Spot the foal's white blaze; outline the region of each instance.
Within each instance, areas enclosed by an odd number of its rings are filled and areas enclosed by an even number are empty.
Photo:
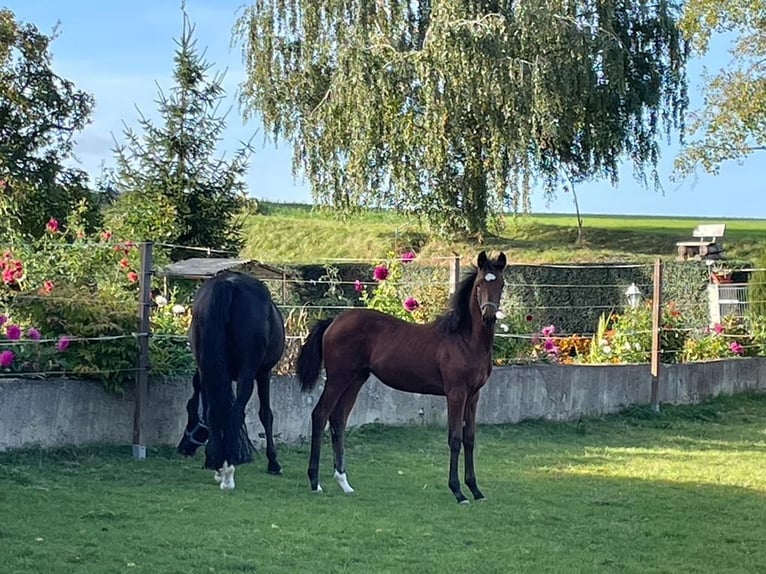
[[[349,494],[354,492],[354,489],[350,486],[348,482],[346,473],[339,473],[336,469],[334,473],[334,478],[338,483],[342,489],[344,493]]]
[[[484,278],[486,282],[490,282],[496,280],[497,278],[495,275],[491,273],[487,273]]]
[[[231,490],[235,489],[234,472],[235,474],[235,465],[229,466],[226,460],[222,468],[215,472],[214,477],[216,482],[220,483],[220,490]]]

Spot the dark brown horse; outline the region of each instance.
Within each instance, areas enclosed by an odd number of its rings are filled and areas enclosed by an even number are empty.
[[[329,418],[335,461],[335,478],[346,493],[354,492],[347,479],[344,457],[344,431],[349,414],[363,385],[371,373],[386,385],[401,391],[446,396],[448,409],[448,442],[450,450],[449,487],[459,503],[469,503],[461,490],[458,474],[458,462],[461,446],[465,449],[465,482],[476,500],[485,498],[477,486],[474,465],[474,451],[477,407],[480,389],[484,386],[492,370],[492,353],[496,316],[504,286],[503,273],[507,261],[503,252],[493,261],[482,251],[478,256],[477,269],[461,282],[452,298],[449,311],[431,323],[423,325],[408,323],[392,316],[368,309],[349,310],[332,319],[323,320],[315,325],[301,349],[297,362],[297,373],[304,392],[314,388],[324,360],[326,376],[323,392],[312,414],[311,450],[308,471],[311,490],[321,491],[318,474],[323,432]]]

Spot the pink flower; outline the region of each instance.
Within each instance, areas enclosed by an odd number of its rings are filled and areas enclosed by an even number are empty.
[[[373,275],[374,279],[378,281],[384,281],[389,275],[389,270],[384,264],[379,266],[375,267]]]
[[[112,232],[108,230],[106,230],[101,233],[101,236],[104,241],[109,241],[112,237]]]
[[[131,271],[127,273],[127,278],[129,282],[134,283],[138,281],[138,275],[135,271]]]
[[[364,290],[364,286],[361,281],[357,279],[354,283],[354,287],[355,291],[360,292]]]
[[[4,325],[8,320],[8,318],[6,315],[0,314],[0,326]]]
[[[416,257],[415,253],[411,251],[408,251],[402,254],[400,259],[402,263],[409,263],[413,261]]]
[[[541,333],[543,337],[551,337],[555,332],[555,326],[553,325],[549,325],[543,328],[542,327]]]
[[[9,350],[4,351],[0,352],[0,368],[6,368],[10,367],[13,363],[15,356],[13,352]]]
[[[69,348],[70,344],[70,339],[67,337],[62,335],[59,339],[56,345],[56,349],[61,352],[65,351]]]
[[[405,309],[409,312],[412,312],[421,306],[419,303],[416,299],[412,297],[408,297],[404,302],[403,305]]]
[[[130,263],[128,259],[126,258],[122,258],[119,262],[120,267],[124,269],[126,269],[130,267]]]
[[[36,329],[32,327],[30,327],[27,332],[27,337],[31,340],[36,340],[34,341],[40,340],[41,336],[41,333]]]
[[[57,233],[59,229],[59,222],[54,218],[50,218],[48,223],[46,225],[46,230],[51,233]]]
[[[558,349],[554,340],[550,338],[547,338],[544,343],[544,347],[545,351],[551,354],[557,354],[559,350]]]
[[[54,285],[53,281],[49,280],[45,280],[41,289],[41,291],[45,294],[50,294],[53,290],[55,285]]]
[[[744,349],[741,344],[740,344],[736,341],[732,341],[729,345],[729,350],[733,353],[737,355],[740,355],[744,353]]]
[[[714,326],[714,331],[716,334],[720,334],[724,332],[724,328],[720,323],[716,323]]]
[[[9,324],[6,328],[6,335],[9,340],[17,340],[21,338],[21,329],[18,325],[14,324]]]

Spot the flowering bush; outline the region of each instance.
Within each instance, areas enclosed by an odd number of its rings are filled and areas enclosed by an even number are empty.
[[[554,338],[554,342],[558,350],[557,356],[560,363],[565,364],[581,363],[586,362],[590,354],[591,338],[576,334],[567,336]]]
[[[531,349],[530,338],[534,329],[534,317],[527,312],[521,302],[512,293],[501,297],[501,304],[495,328],[496,332],[493,347],[494,365],[503,365],[528,360]]]
[[[722,322],[715,324],[712,328],[707,327],[699,333],[685,341],[682,354],[683,361],[688,362],[745,356],[756,356],[764,352],[762,333],[764,322],[762,318],[749,318],[728,316],[724,318]]]
[[[560,350],[554,337],[556,330],[555,326],[551,324],[542,328],[539,333],[535,334],[532,339],[533,346],[532,357],[538,359],[548,362],[558,362]]]
[[[7,373],[33,373],[38,376],[51,371],[63,371],[66,367],[66,360],[65,353],[69,347],[70,341],[68,337],[64,336],[50,340],[43,339],[41,332],[36,328],[30,327],[25,330],[5,314],[0,314],[0,372]]]
[[[86,234],[76,211],[68,220],[65,233],[55,218],[44,223],[45,232],[40,239],[26,241],[16,237],[12,248],[0,249],[0,306],[13,306],[15,323],[5,329],[6,340],[16,337],[25,344],[0,345],[2,371],[17,373],[62,373],[101,380],[108,389],[119,391],[126,382],[134,380],[137,361],[136,329],[137,285],[140,254],[132,241],[117,241],[109,230]],[[162,374],[190,370],[192,364],[186,341],[188,318],[178,317],[156,305],[153,310],[152,318],[157,334],[167,329],[166,333],[177,337],[158,337],[149,341],[153,371]],[[163,255],[158,253],[156,259],[163,262]],[[56,341],[56,346],[44,342]]]
[[[154,335],[150,340],[150,354],[152,366],[152,374],[157,375],[169,375],[181,373],[192,373],[194,369],[194,361],[188,341],[188,334],[191,322],[191,310],[185,305],[178,302],[178,291],[172,290],[168,296],[156,295],[151,315],[151,330]]]
[[[607,316],[602,315],[590,347],[589,363],[641,363],[650,361],[652,345],[652,301],[634,308],[626,308],[622,315],[613,313]],[[661,347],[663,354],[663,362],[678,362],[687,336],[687,331],[683,323],[682,315],[673,302],[669,302],[662,310],[661,327]]]
[[[402,266],[413,261],[416,255],[409,251],[397,258],[392,252],[387,259],[381,262],[374,268],[373,273],[374,285],[368,289],[367,285],[358,279],[355,282],[355,288],[360,294],[360,299],[367,308],[374,309],[410,322],[416,322],[415,311],[421,307],[420,301],[411,295],[403,295]]]

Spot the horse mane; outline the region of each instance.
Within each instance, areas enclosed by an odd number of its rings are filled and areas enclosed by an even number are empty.
[[[446,334],[452,334],[471,330],[470,301],[474,283],[478,274],[478,269],[476,269],[461,280],[450,299],[449,310],[443,315],[437,318],[435,322],[438,330]]]

